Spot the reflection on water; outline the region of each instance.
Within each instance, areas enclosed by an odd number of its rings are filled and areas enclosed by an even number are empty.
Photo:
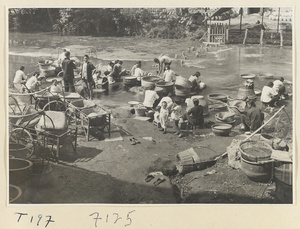
[[[211,93],[223,93],[236,98],[238,88],[241,87],[244,81],[239,75],[249,73],[259,74],[264,73],[271,73],[276,77],[282,76],[286,79],[292,81],[293,66],[292,47],[262,46],[257,45],[245,46],[237,46],[229,45],[221,47],[213,49],[215,50],[203,51],[198,58],[194,57],[188,58],[185,62],[183,66],[181,66],[180,60],[174,60],[171,67],[177,74],[187,77],[197,71],[201,71],[201,79],[206,83],[207,87],[202,94],[207,95]],[[38,57],[34,56],[29,56],[9,55],[9,81],[12,82],[16,70],[22,65],[26,66],[25,73],[30,73],[37,70]],[[121,104],[131,100],[143,101],[143,93],[135,93],[124,90],[123,85],[120,83],[111,87],[109,96],[101,95],[100,99],[113,101],[117,104]],[[142,69],[146,71],[155,73],[156,70],[153,66],[153,59],[142,62]],[[255,87],[260,90],[270,80],[256,77],[254,80]],[[135,61],[127,61],[123,59],[123,67],[130,70]],[[91,57],[91,61],[96,65],[100,63],[106,65],[109,60],[105,61]]]

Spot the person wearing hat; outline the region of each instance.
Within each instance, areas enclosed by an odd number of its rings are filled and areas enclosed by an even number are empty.
[[[170,66],[172,62],[171,58],[164,54],[161,54],[158,58],[154,58],[154,62],[157,63],[159,68],[158,69],[158,75],[160,75],[161,74],[164,69],[165,71],[165,66],[169,65]]]
[[[83,81],[86,85],[85,90],[86,88],[86,93],[88,94],[90,99],[93,99],[93,92],[92,87],[94,83],[93,78],[93,74],[95,70],[95,66],[90,62],[89,61],[89,57],[88,55],[84,55],[84,59],[83,57],[84,62],[81,69],[81,77]]]
[[[34,72],[34,73],[27,81],[25,85],[26,87],[29,91],[30,92],[37,91],[40,85],[41,85],[41,80],[45,77],[41,75],[37,72]]]
[[[254,132],[256,130],[260,128],[263,123],[264,117],[264,113],[258,108],[257,108],[254,100],[248,100],[247,103],[248,109],[246,114],[242,114],[241,117],[242,124],[240,129],[242,130]]]
[[[70,60],[70,52],[66,51],[66,57],[63,61],[62,63],[63,75],[63,83],[64,81],[65,92],[69,92],[69,89],[71,92],[75,92],[74,81],[74,70],[76,67],[74,61]]]
[[[195,98],[193,100],[194,107],[193,107],[186,112],[180,119],[180,127],[182,122],[183,123],[184,120],[187,120],[192,126],[196,126],[197,125],[201,128],[203,128],[204,120],[204,115],[203,117],[204,110],[202,105],[199,105],[199,100]],[[179,137],[181,137],[184,135],[180,134]]]

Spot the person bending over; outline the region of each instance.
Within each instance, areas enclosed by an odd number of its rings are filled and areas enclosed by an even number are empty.
[[[253,132],[260,128],[263,123],[264,118],[264,114],[263,113],[260,109],[256,107],[255,101],[251,100],[247,102],[247,105],[249,108],[246,114],[242,114],[241,117],[242,124],[241,125],[241,130],[249,131]]]

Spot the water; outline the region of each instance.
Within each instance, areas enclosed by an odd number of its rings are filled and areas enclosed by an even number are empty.
[[[201,49],[199,58],[192,53],[187,53],[188,57],[183,66],[181,67],[180,58],[173,60],[171,67],[176,73],[187,78],[197,71],[201,72],[200,78],[206,83],[207,87],[203,92],[205,96],[211,93],[220,93],[235,97],[237,96],[238,89],[240,88],[245,80],[240,77],[241,74],[253,73],[257,75],[264,73],[272,73],[275,79],[282,76],[287,80],[292,81],[293,77],[293,62],[292,47],[265,46],[253,45],[244,46],[242,45],[228,45],[215,48]],[[12,82],[16,70],[22,65],[26,66],[25,73],[29,73],[38,70],[37,63],[39,52],[37,48],[36,51],[23,53],[10,53],[9,58],[9,82]],[[123,90],[123,85],[120,83],[111,88],[109,96],[102,95],[98,98],[111,102],[115,105],[120,105],[132,100],[143,101],[143,94]],[[125,55],[128,59],[124,59],[122,55],[117,59],[122,59],[124,68],[130,70],[137,59],[141,58],[143,70],[155,73],[156,69],[153,60],[150,56],[156,57],[154,50],[152,55],[148,53],[144,55],[131,56]],[[261,89],[270,80],[257,77],[254,80],[255,89]],[[100,63],[106,65],[111,59],[103,59],[92,57],[91,62],[96,65]],[[182,49],[178,41],[177,45],[179,54]],[[172,49],[174,52],[175,43],[171,43]],[[54,55],[51,52],[49,56]]]

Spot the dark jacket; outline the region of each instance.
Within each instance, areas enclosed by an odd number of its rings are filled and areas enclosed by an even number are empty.
[[[95,67],[91,62],[87,62],[87,81],[89,82],[93,82],[93,78],[92,75],[93,71],[95,68]],[[83,68],[82,68],[81,72],[81,76],[83,76],[82,74]]]
[[[74,63],[74,62],[67,58],[65,58],[62,63],[63,75],[63,79],[66,80],[73,80],[74,78],[74,70],[76,67]]]

